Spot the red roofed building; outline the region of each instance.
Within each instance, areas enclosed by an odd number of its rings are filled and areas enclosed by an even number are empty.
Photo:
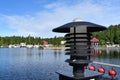
[[[93,37],[90,41],[92,46],[94,46],[98,45],[99,41],[99,39],[98,39],[94,37],[94,39]]]
[[[93,38],[89,41],[94,42],[99,42],[99,39],[98,39],[94,37],[95,38]]]

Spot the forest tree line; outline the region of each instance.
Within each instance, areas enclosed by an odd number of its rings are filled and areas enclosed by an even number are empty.
[[[116,25],[110,25],[106,30],[98,32],[94,32],[93,35],[93,37],[95,37],[99,39],[100,40],[100,44],[106,44],[104,43],[108,42],[112,44],[120,44],[120,24]]]
[[[34,37],[30,36],[26,37],[21,36],[23,37],[19,36],[12,36],[10,37],[0,37],[0,46],[8,46],[10,44],[18,44],[22,43],[31,44],[35,45],[33,44],[39,44],[39,45],[43,43],[43,41],[47,41],[49,44],[53,44],[55,46],[59,46],[61,43],[60,42],[65,39],[62,37],[56,37],[56,36],[52,38],[46,38]]]
[[[56,36],[52,38],[48,38],[34,37],[30,36],[26,37],[21,36],[23,37],[19,36],[13,36],[9,37],[0,37],[0,46],[3,45],[1,46],[12,44],[19,44],[23,42],[26,42],[26,44],[42,44],[44,40],[48,42],[49,44],[53,44],[55,46],[59,46],[61,41],[64,40],[64,37],[56,37]],[[98,32],[91,33],[94,35],[91,37],[95,37],[98,38],[100,42],[98,43],[102,44],[106,44],[104,43],[108,42],[116,44],[120,44],[120,24],[118,25],[113,25],[109,26],[106,30]]]

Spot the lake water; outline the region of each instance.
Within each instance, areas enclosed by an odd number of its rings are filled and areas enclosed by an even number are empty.
[[[71,71],[72,70],[72,66],[71,68],[68,63],[65,62],[65,60],[69,58],[69,55],[65,55],[65,51],[63,50],[42,50],[36,49],[18,48],[0,48],[0,80],[58,80],[58,74],[57,76],[56,71],[61,70],[67,71]],[[97,61],[109,63],[116,64],[120,65],[120,58],[119,49],[117,50],[107,50],[109,51],[100,50],[94,51],[93,50],[91,59]],[[120,74],[120,69],[118,68],[114,68],[116,69],[118,73],[117,72],[116,80],[119,80]],[[112,68],[107,66],[102,66],[104,67],[108,70]],[[107,78],[110,78],[107,73],[107,70],[105,76],[106,77],[107,75],[107,77],[106,80],[107,80]],[[96,68],[100,66],[101,65],[92,64],[96,66]]]

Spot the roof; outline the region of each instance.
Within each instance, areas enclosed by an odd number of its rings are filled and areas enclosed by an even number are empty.
[[[55,32],[68,33],[70,32],[70,27],[87,27],[88,31],[90,32],[94,32],[104,30],[107,28],[104,26],[93,23],[85,21],[78,21],[76,22],[71,22],[63,25],[59,27],[53,29],[52,31]]]
[[[99,42],[99,39],[98,39],[94,37],[95,38],[93,38],[89,41],[94,42]]]

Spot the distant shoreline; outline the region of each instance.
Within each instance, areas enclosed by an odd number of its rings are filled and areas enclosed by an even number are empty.
[[[120,49],[120,47],[94,47],[91,49],[100,50],[116,50]],[[44,49],[47,50],[47,49],[54,50],[63,50],[67,49],[67,47],[61,46],[56,47],[52,46],[54,47],[43,47],[43,48]],[[20,48],[30,48],[28,47],[17,47]],[[10,48],[8,47],[0,47],[1,48]],[[42,49],[41,47],[37,49]]]

